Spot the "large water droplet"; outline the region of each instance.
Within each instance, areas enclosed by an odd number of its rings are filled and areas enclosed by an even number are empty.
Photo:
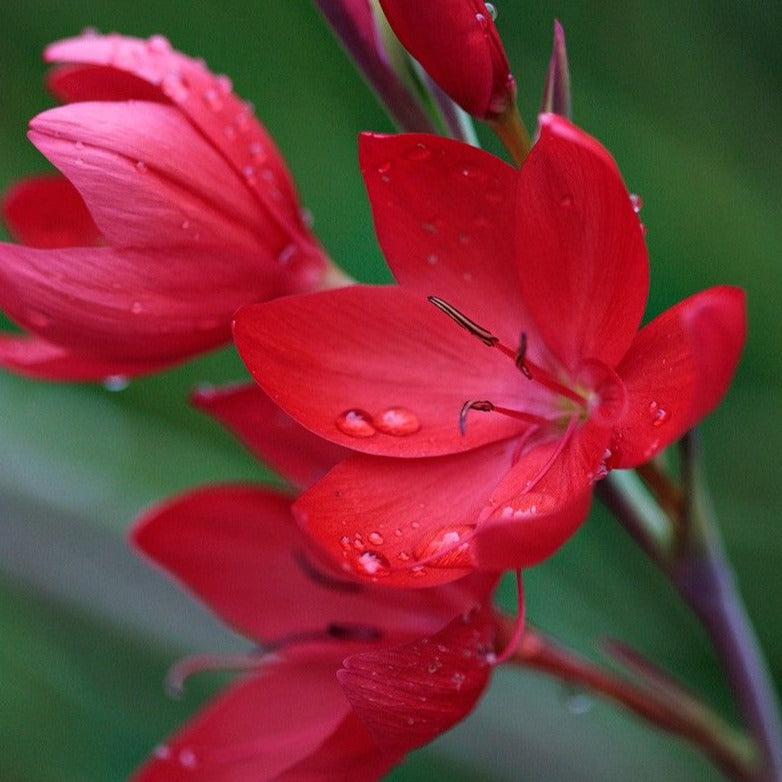
[[[382,534],[376,531],[373,531],[369,533],[367,537],[370,543],[374,545],[382,545],[384,542],[384,538]]]
[[[389,575],[391,571],[390,565],[386,557],[379,553],[374,551],[365,551],[357,558],[356,562],[358,567],[364,574],[375,577],[380,577]]]
[[[417,560],[425,560],[434,567],[469,567],[472,563],[472,558],[468,549],[468,544],[474,530],[475,525],[458,525],[450,527],[445,526],[431,530],[424,534],[415,546],[413,553]]]
[[[491,3],[486,2],[485,5],[490,17],[491,17],[492,21],[496,21],[498,14],[496,7]]]
[[[345,411],[338,416],[335,422],[337,428],[343,433],[352,437],[370,437],[376,433],[376,429],[372,422],[372,417],[365,411],[357,408]]]
[[[410,409],[402,407],[390,407],[373,418],[373,422],[376,429],[386,434],[394,436],[406,436],[417,432],[422,427],[418,418]]]

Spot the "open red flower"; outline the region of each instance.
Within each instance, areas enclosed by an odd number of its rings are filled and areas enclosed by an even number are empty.
[[[135,782],[157,782],[233,780],[303,782],[313,780],[377,780],[409,750],[433,739],[471,711],[488,682],[493,661],[495,617],[488,603],[496,578],[482,575],[424,592],[375,588],[345,578],[321,561],[290,516],[291,496],[254,485],[220,485],[189,492],[149,511],[133,530],[134,544],[244,634],[258,642],[259,648],[243,656],[186,658],[174,670],[174,679],[208,667],[234,667],[246,673],[157,750],[134,777]],[[202,400],[202,405],[231,419],[234,430],[244,432],[246,441],[263,449],[262,437],[248,434],[273,408],[256,388],[224,390]],[[324,460],[317,438],[289,422],[286,427],[298,452],[295,473],[317,474]],[[259,403],[254,413],[245,418],[251,399]],[[264,426],[271,440],[282,430]]]
[[[614,160],[596,141],[559,116],[544,115],[539,139],[520,171],[486,153],[453,141],[420,135],[361,137],[361,161],[380,242],[400,286],[359,286],[242,308],[235,322],[235,341],[252,374],[272,398],[311,431],[357,451],[301,497],[294,509],[303,528],[345,569],[400,585],[427,585],[455,578],[475,567],[494,569],[531,565],[555,551],[586,517],[594,483],[613,468],[638,466],[682,435],[718,403],[736,367],[745,334],[744,294],[736,288],[715,287],[679,303],[639,330],[648,290],[648,260],[641,227]],[[378,535],[371,570],[349,545],[354,536]]]
[[[201,63],[174,51],[162,36],[141,40],[115,35],[85,35],[53,44],[44,52],[46,61],[61,63],[49,76],[50,88],[68,104],[45,112],[31,120],[29,138],[68,179],[36,178],[14,188],[3,204],[10,231],[29,246],[0,243],[0,307],[31,336],[3,335],[0,339],[0,365],[28,374],[56,379],[91,379],[148,372],[228,342],[233,312],[242,304],[320,287],[332,266],[305,225],[289,172],[274,144],[249,107],[234,95],[229,78],[211,74]]]
[[[391,27],[404,46],[448,96],[471,115],[485,119],[492,119],[504,113],[514,102],[516,91],[515,84],[502,43],[492,18],[492,14],[483,0],[428,0],[424,2],[412,2],[408,0],[380,0],[380,4]]]

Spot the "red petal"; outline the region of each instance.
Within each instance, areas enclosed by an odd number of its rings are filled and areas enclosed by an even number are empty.
[[[541,118],[541,135],[520,172],[516,234],[516,249],[523,296],[549,348],[569,370],[574,371],[583,359],[597,359],[613,368],[628,349],[640,323],[648,291],[648,259],[639,221],[615,163],[603,146],[561,117],[545,114]]]
[[[154,36],[146,41],[114,34],[104,36],[86,35],[57,42],[47,47],[44,57],[49,62],[67,62],[96,66],[106,66],[124,74],[130,74],[159,90],[160,96],[174,104],[223,156],[237,174],[243,177],[265,209],[276,214],[281,223],[299,232],[306,233],[299,214],[298,203],[289,173],[271,138],[254,117],[251,109],[234,95],[228,77],[216,77],[201,63],[173,50],[162,37]]]
[[[355,713],[351,712],[334,733],[313,753],[275,779],[275,782],[377,782],[401,760],[401,754],[381,751],[376,743]]]
[[[44,250],[0,243],[0,305],[18,325],[69,351],[83,353],[103,362],[121,364],[175,361],[229,341],[231,316],[242,303],[281,293],[282,285],[273,271],[266,275],[260,270],[250,277],[251,259],[232,253],[223,254],[218,248],[119,249],[107,248],[67,248]]]
[[[358,654],[347,658],[337,676],[350,702],[381,748],[393,752],[404,752],[429,742],[469,714],[486,687],[492,670],[489,662],[494,652],[494,636],[491,612],[486,608],[455,619],[437,635],[396,648]]]
[[[384,585],[420,587],[451,581],[471,571],[474,567],[470,543],[476,523],[493,489],[510,467],[515,443],[507,441],[449,457],[409,460],[356,456],[340,464],[296,502],[294,510],[297,519],[309,537],[320,546],[340,568]]]
[[[83,101],[115,101],[138,100],[162,102],[166,100],[157,85],[153,85],[134,75],[111,67],[97,66],[63,65],[53,68],[47,75],[46,80],[49,90],[63,103]]]
[[[314,435],[302,427],[272,402],[255,383],[218,388],[208,388],[199,390],[192,394],[191,401],[199,409],[210,414],[235,434],[258,458],[295,485],[306,488],[319,479],[330,469],[350,454],[348,450]]]
[[[38,338],[4,334],[0,336],[0,366],[26,376],[40,379],[66,381],[109,381],[115,378],[126,378],[151,373],[163,368],[164,364],[160,362],[138,363],[107,360],[103,361],[90,356],[72,352]]]
[[[132,534],[134,544],[196,594],[235,627],[255,639],[282,639],[319,631],[325,635],[329,626],[358,626],[378,629],[385,640],[398,641],[439,630],[455,613],[466,610],[479,599],[485,599],[494,582],[487,578],[427,591],[375,589],[369,591],[353,581],[345,581],[324,569],[307,554],[307,542],[290,518],[289,497],[253,486],[227,485],[191,491],[148,511],[135,527]],[[342,656],[345,645],[334,643],[334,655]]]
[[[319,751],[319,747],[338,731],[350,713],[350,707],[336,681],[334,663],[307,659],[294,662],[284,661],[272,664],[263,674],[246,679],[234,685],[212,702],[166,743],[157,748],[154,755],[131,779],[136,782],[271,782]]]
[[[48,248],[97,244],[100,234],[79,193],[68,180],[62,177],[43,175],[22,180],[16,183],[4,194],[2,202],[2,214],[9,231],[17,241],[33,247]]]
[[[98,103],[88,102],[56,108],[40,114],[31,121],[30,140],[77,186],[102,234],[110,244],[138,247],[192,244],[234,245],[247,253],[266,253],[273,265],[277,255],[289,242],[288,234],[263,213],[239,177],[174,107],[146,102],[122,103]]]
[[[628,412],[621,425],[617,427],[613,445],[616,467],[634,467],[648,460],[665,447],[679,438],[714,408],[727,390],[739,360],[746,333],[745,293],[737,288],[721,286],[703,291],[681,302],[660,315],[641,330],[627,355],[617,370],[624,382],[629,398]]]
[[[515,97],[515,87],[506,56],[499,35],[483,0],[429,0],[424,3],[411,3],[407,0],[380,0],[381,6],[392,28],[404,46],[421,64],[438,85],[458,104],[472,115],[483,118],[491,118],[505,111]]]
[[[398,287],[357,286],[305,296],[283,298],[258,307],[244,307],[237,313],[233,333],[238,350],[256,380],[272,399],[303,425],[323,437],[353,449],[370,453],[409,457],[427,456],[462,451],[518,433],[525,425],[514,419],[499,415],[474,416],[464,437],[459,434],[459,411],[466,400],[491,399],[495,404],[514,406],[523,383],[529,385],[510,360],[471,337],[425,300]],[[393,427],[398,419],[411,425]],[[345,413],[354,412],[345,424]]]
[[[376,232],[389,266],[400,284],[424,296],[437,295],[514,347],[521,331],[527,331],[532,346],[539,342],[521,297],[512,241],[507,240],[514,230],[517,170],[485,151],[451,140],[423,134],[383,135],[363,133],[359,139],[359,154],[362,172],[372,206]]]
[[[475,551],[477,566],[495,570],[528,567],[553,554],[578,528],[587,518],[594,482],[608,474],[604,463],[611,430],[590,422],[576,428],[566,439],[542,444],[522,455],[504,479],[494,490],[481,517]]]

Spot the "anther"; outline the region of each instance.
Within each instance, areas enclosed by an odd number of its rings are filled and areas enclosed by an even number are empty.
[[[515,365],[528,379],[532,380],[533,378],[532,374],[525,362],[527,349],[527,334],[523,330],[520,335],[519,346],[515,359]]]
[[[483,412],[492,412],[495,408],[494,404],[487,400],[470,400],[465,402],[460,411],[459,418],[459,429],[462,436],[466,435],[466,421],[467,415],[470,410],[475,410]]]
[[[487,346],[493,347],[499,342],[499,338],[466,316],[454,307],[438,297],[434,296],[428,296],[428,301],[433,304],[471,334],[479,339]]]

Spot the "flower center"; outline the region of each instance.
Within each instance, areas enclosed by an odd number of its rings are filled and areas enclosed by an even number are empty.
[[[447,302],[437,296],[429,296],[428,300],[455,322],[488,347],[497,349],[513,361],[515,366],[525,378],[550,392],[559,398],[559,411],[555,416],[550,418],[495,404],[489,400],[466,400],[459,413],[459,429],[463,435],[466,431],[466,421],[469,411],[494,412],[512,417],[538,427],[569,425],[574,420],[586,420],[594,406],[593,395],[588,386],[583,387],[579,383],[575,388],[565,383],[543,367],[532,361],[527,354],[527,333],[521,332],[518,348],[513,349],[502,343],[497,336],[465,315]]]

